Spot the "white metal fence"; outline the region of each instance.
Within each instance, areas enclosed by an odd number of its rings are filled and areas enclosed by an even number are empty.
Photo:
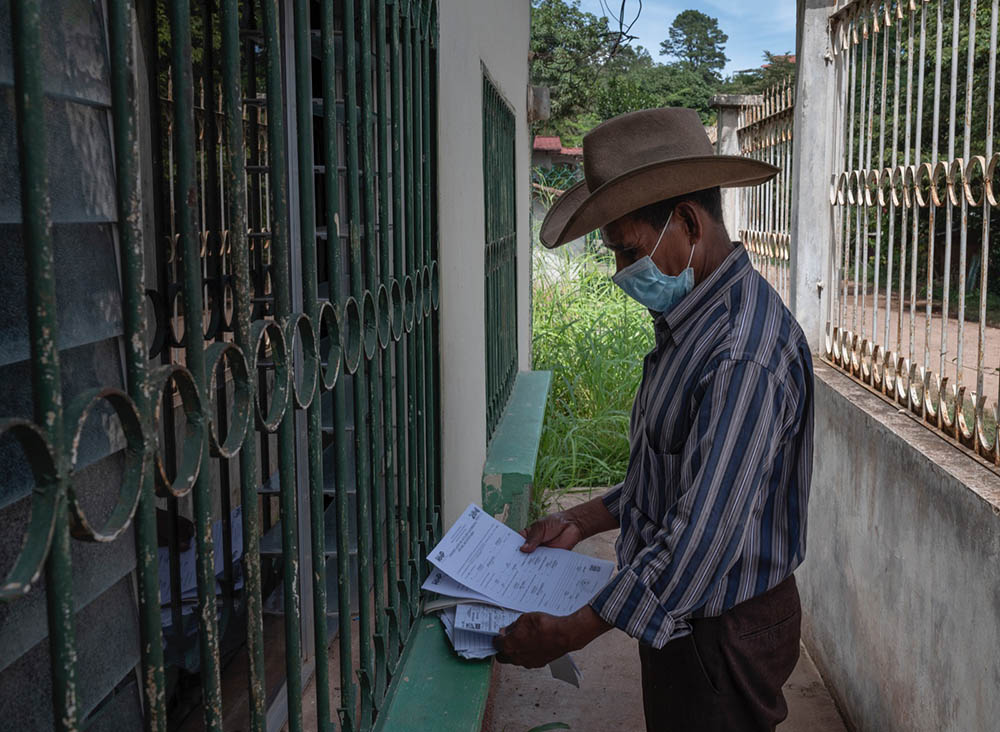
[[[830,22],[830,39],[837,82],[835,172],[830,198],[834,213],[834,246],[830,252],[825,355],[832,362],[991,462],[998,462],[996,431],[1000,365],[1000,271],[990,271],[990,249],[998,246],[990,232],[1000,199],[997,178],[1000,156],[993,146],[998,14],[998,0],[981,4],[974,0],[892,2],[857,0],[839,6]]]
[[[737,131],[740,154],[775,165],[780,169],[779,175],[762,185],[739,189],[740,203],[739,207],[740,215],[738,235],[746,248],[754,265],[769,281],[787,303],[789,297],[791,194],[791,170],[793,147],[793,125],[794,95],[791,79],[769,89],[763,94],[762,103],[740,107]]]

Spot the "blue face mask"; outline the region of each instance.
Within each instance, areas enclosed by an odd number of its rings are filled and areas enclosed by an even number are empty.
[[[656,251],[673,215],[672,211],[651,253],[643,257],[615,274],[612,279],[625,293],[653,312],[666,313],[671,309],[694,288],[694,274],[690,264],[693,257],[693,247],[686,267],[679,275],[673,276],[663,274],[652,260],[651,255]]]

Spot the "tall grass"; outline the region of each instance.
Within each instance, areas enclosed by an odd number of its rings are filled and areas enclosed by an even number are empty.
[[[543,513],[555,497],[576,486],[608,486],[623,479],[628,461],[628,423],[632,402],[641,376],[643,356],[653,345],[653,327],[648,311],[629,298],[609,279],[614,265],[610,253],[571,255],[560,250],[559,254],[538,253],[534,262],[532,367],[553,371],[553,381],[540,448],[533,499],[534,513]]]

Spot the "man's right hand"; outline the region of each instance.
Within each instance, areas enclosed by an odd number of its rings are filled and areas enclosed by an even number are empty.
[[[525,538],[525,542],[521,547],[521,552],[530,553],[540,546],[545,546],[570,550],[585,537],[581,528],[566,512],[558,512],[547,516],[533,523],[525,530],[521,532]]]
[[[582,540],[599,533],[618,528],[618,522],[609,512],[600,496],[575,506],[567,510],[551,514],[531,524],[522,534],[526,540],[521,548],[521,552],[530,553],[540,546],[545,546],[570,550]]]

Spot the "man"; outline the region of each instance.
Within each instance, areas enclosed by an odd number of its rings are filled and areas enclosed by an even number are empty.
[[[584,608],[566,618],[528,612],[495,640],[502,661],[536,668],[616,627],[639,640],[646,730],[771,730],[788,714],[781,689],[799,657],[800,604],[792,572],[804,557],[807,504],[812,462],[813,398],[811,357],[803,333],[778,296],[751,265],[744,248],[731,242],[722,221],[719,186],[756,185],[777,172],[764,162],[715,154],[695,111],[657,108],[628,114],[595,127],[584,139],[584,181],[562,195],[543,222],[541,241],[553,248],[599,227],[616,260],[615,282],[653,313],[656,345],[644,359],[643,374],[631,415],[630,460],[625,480],[603,496],[535,523],[527,529],[523,552],[546,546],[569,549],[593,534],[618,528],[618,573]]]

